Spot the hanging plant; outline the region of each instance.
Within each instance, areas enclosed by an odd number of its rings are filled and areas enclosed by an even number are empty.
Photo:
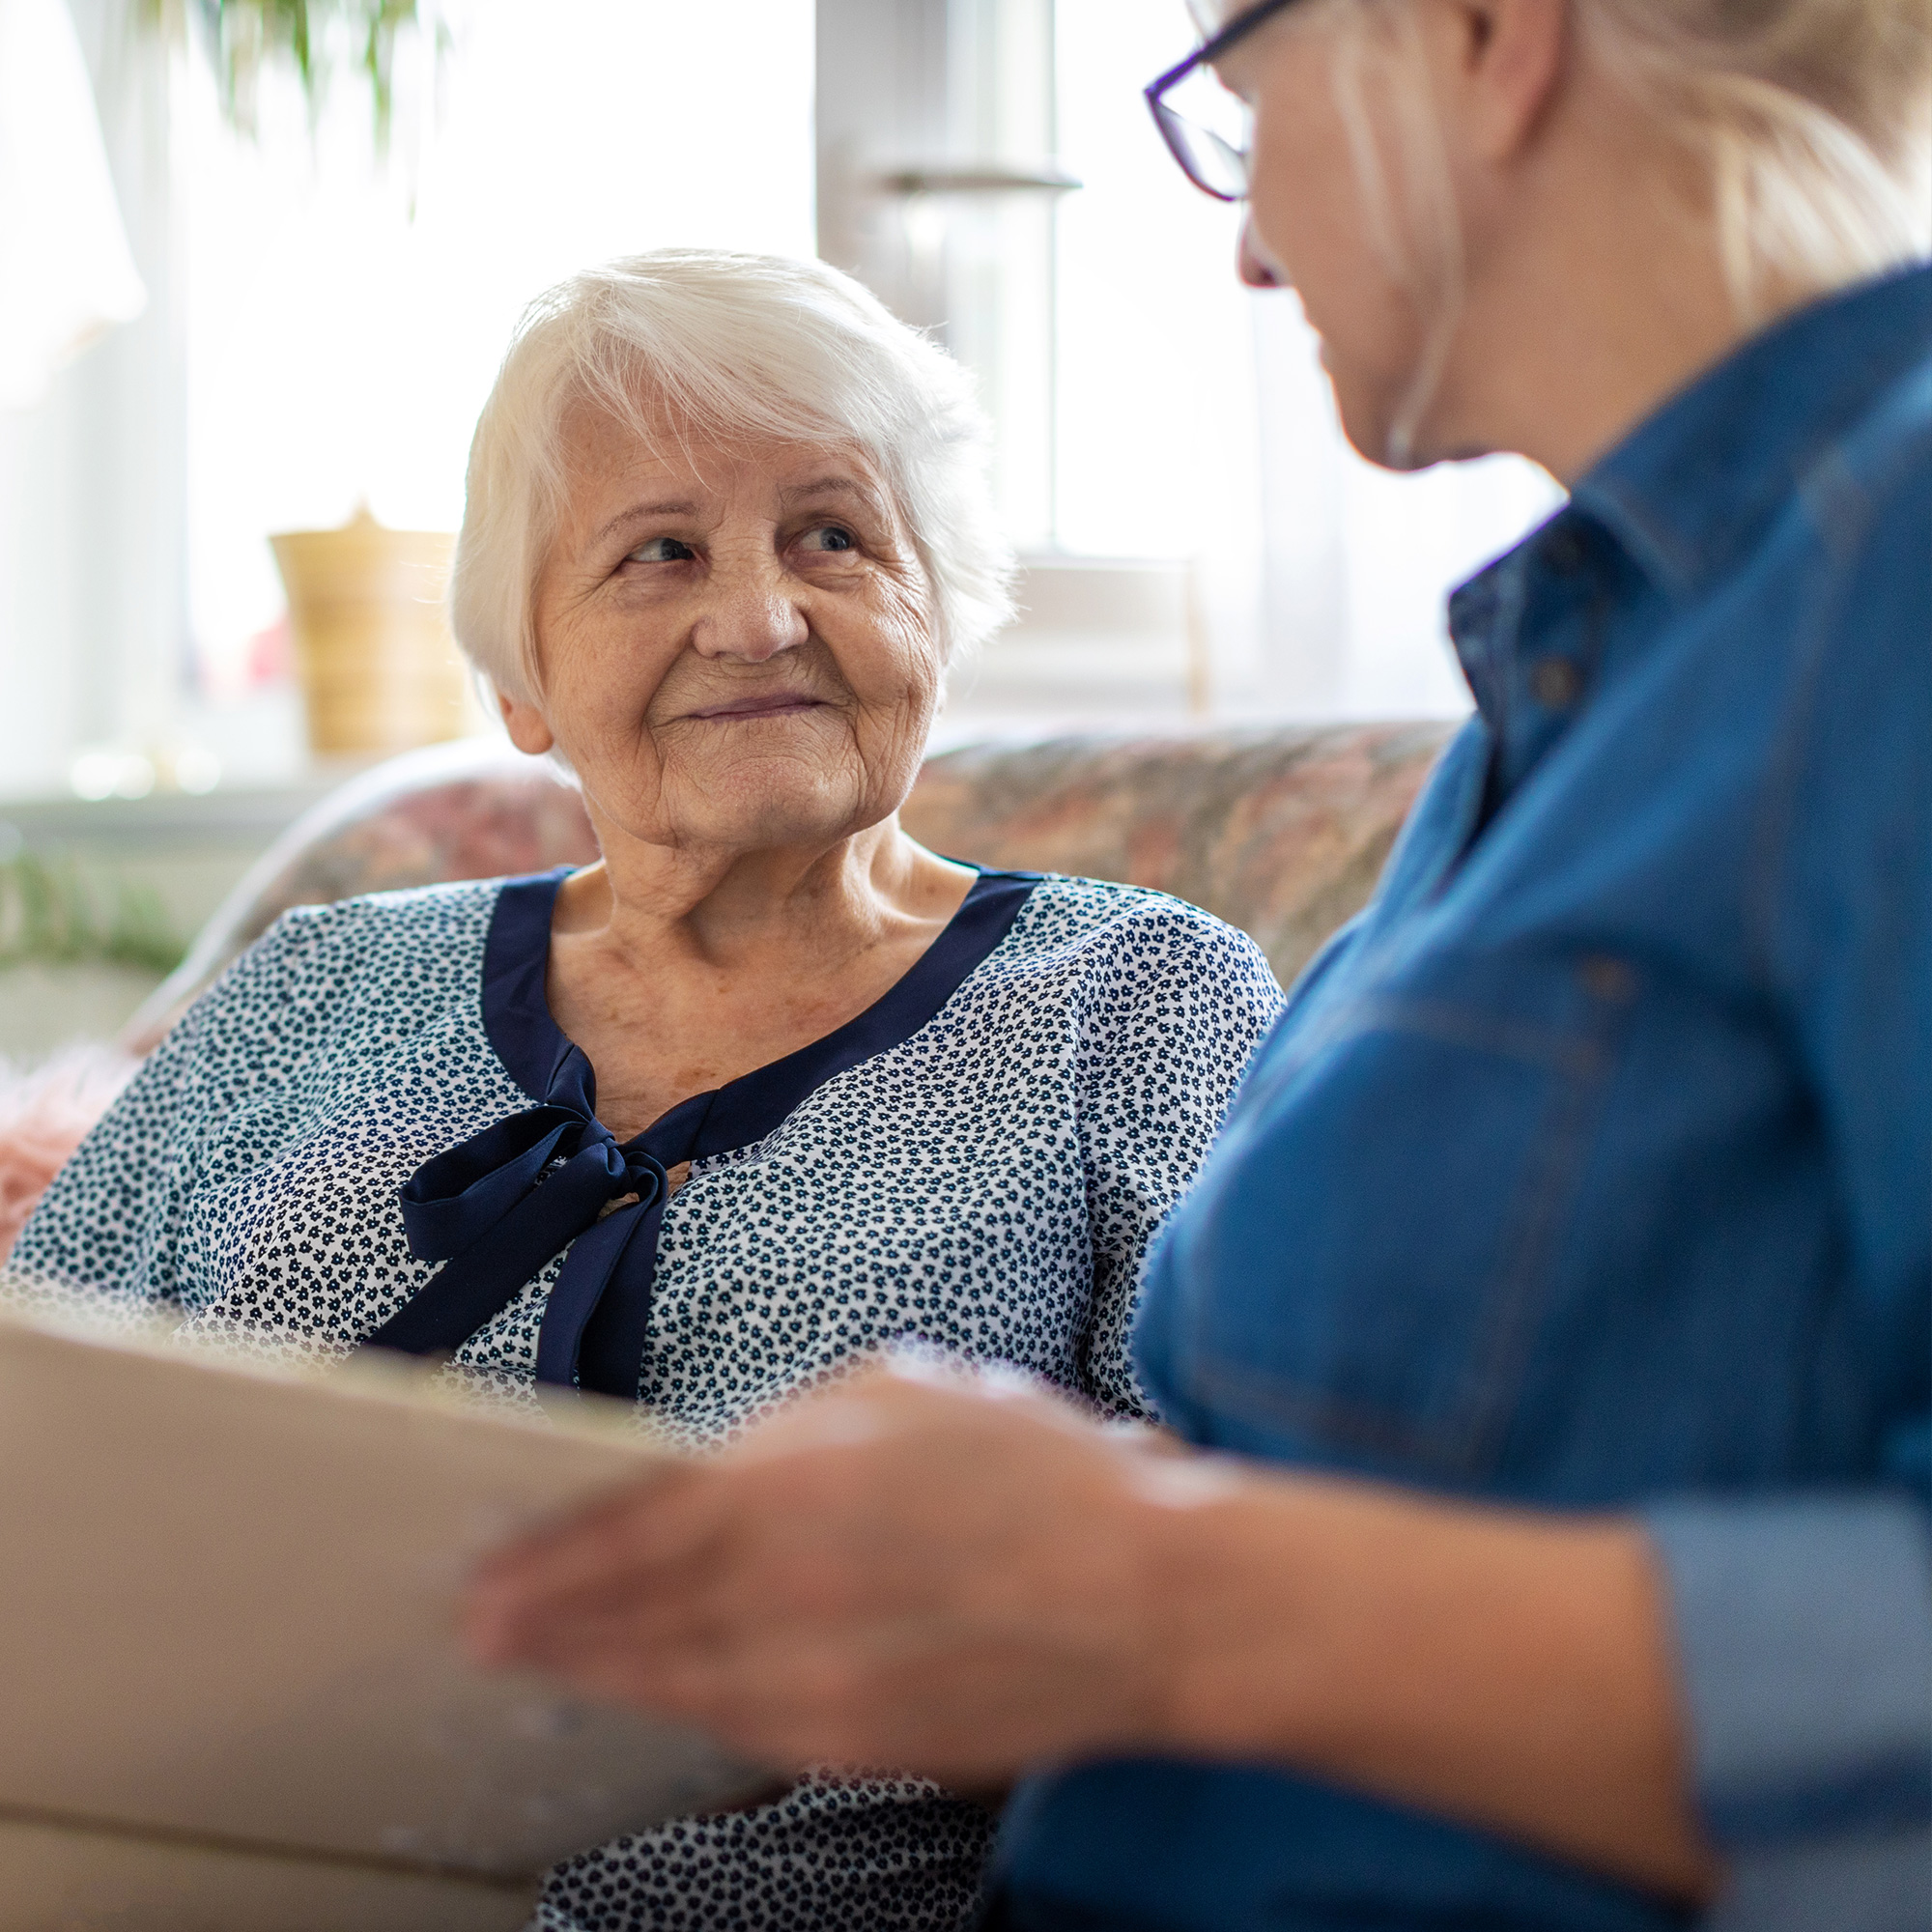
[[[377,152],[385,153],[393,115],[395,48],[399,32],[406,28],[425,29],[424,14],[435,10],[414,0],[139,0],[148,21],[179,33],[185,30],[184,7],[191,4],[215,71],[224,114],[233,126],[251,136],[255,133],[258,79],[264,68],[283,59],[294,67],[313,116],[331,77],[330,69],[347,49],[353,67],[370,90]],[[448,50],[449,35],[440,17],[430,30],[438,59]]]

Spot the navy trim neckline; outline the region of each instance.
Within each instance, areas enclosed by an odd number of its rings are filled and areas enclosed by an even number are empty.
[[[1037,873],[975,867],[979,874],[947,926],[907,972],[868,1008],[822,1038],[708,1092],[687,1097],[623,1147],[649,1152],[667,1166],[711,1157],[762,1140],[813,1094],[838,1074],[910,1038],[937,1016],[967,978],[1003,941],[1041,876]],[[485,1032],[501,1064],[527,1094],[539,1103],[572,1097],[594,1113],[595,1074],[582,1051],[560,1031],[547,1004],[547,970],[555,896],[571,867],[511,880],[501,888],[490,923],[483,963],[481,1002]]]
[[[538,1383],[637,1399],[646,1347],[662,1216],[671,1194],[670,1168],[761,1141],[835,1075],[908,1039],[936,1016],[968,976],[1003,941],[1040,875],[981,870],[952,920],[913,967],[871,1007],[825,1037],[715,1090],[691,1096],[621,1147],[595,1115],[595,1074],[584,1053],[559,1030],[547,1005],[546,982],[554,898],[569,867],[501,886],[485,945],[481,995],[484,1029],[499,1061],[534,1103],[423,1163],[400,1191],[399,1206],[412,1255],[440,1266],[410,1300],[364,1339],[364,1345],[424,1355],[454,1350],[504,1309],[558,1252],[569,1251],[549,1292],[536,1341],[534,1375]]]

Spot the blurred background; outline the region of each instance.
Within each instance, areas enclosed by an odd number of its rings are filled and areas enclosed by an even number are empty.
[[[1548,512],[1559,493],[1545,474],[1510,458],[1395,479],[1363,464],[1342,441],[1312,341],[1292,296],[1252,297],[1234,278],[1236,213],[1192,190],[1160,148],[1139,90],[1192,43],[1182,0],[0,0],[0,1054],[118,1026],[255,855],[330,786],[398,747],[489,727],[456,673],[435,607],[472,423],[517,315],[535,293],[584,263],[675,242],[827,256],[972,365],[997,426],[999,503],[1026,563],[1021,620],[959,678],[941,740],[1195,722],[1450,717],[1467,703],[1441,627],[1444,591]]]

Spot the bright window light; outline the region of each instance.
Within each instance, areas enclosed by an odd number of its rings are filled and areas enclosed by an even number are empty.
[[[1213,639],[1218,709],[1310,716],[1445,715],[1466,709],[1468,696],[1448,647],[1442,611],[1450,588],[1552,511],[1562,493],[1540,469],[1508,456],[1397,477],[1362,460],[1344,440],[1314,339],[1292,295],[1245,293],[1235,275],[1238,212],[1203,195],[1180,174],[1152,127],[1141,90],[1187,50],[1186,14],[1173,0],[1056,0],[1059,156],[1085,186],[1059,204],[1055,536],[1064,550],[1103,555],[1191,558]]]
[[[812,0],[741,0],[728,10],[660,0],[475,0],[452,18],[456,48],[441,73],[434,127],[421,126],[427,92],[408,71],[399,77],[395,144],[386,175],[374,168],[367,93],[344,82],[327,101],[311,142],[301,99],[287,76],[265,75],[259,144],[224,127],[204,63],[188,62],[179,99],[177,156],[186,234],[191,622],[207,686],[232,695],[259,674],[283,600],[266,540],[270,531],[339,525],[364,500],[390,526],[451,530],[459,521],[469,438],[516,318],[532,296],[580,267],[653,246],[697,244],[805,254],[812,252]]]
[[[1059,208],[1057,537],[1064,550],[1101,555],[1174,557],[1193,554],[1210,538],[1221,497],[1221,475],[1253,440],[1250,301],[1235,276],[1236,212],[1204,196],[1186,182],[1159,140],[1142,99],[1144,85],[1187,49],[1186,14],[1171,0],[1057,0],[1060,156],[1084,185]]]

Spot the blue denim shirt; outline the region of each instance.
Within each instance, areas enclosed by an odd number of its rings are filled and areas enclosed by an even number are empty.
[[[1810,1896],[1810,1928],[1932,1924],[1932,1551],[1926,1516],[1932,1337],[1932,271],[1918,270],[1843,294],[1782,321],[1668,403],[1583,478],[1561,514],[1455,594],[1451,628],[1479,710],[1431,780],[1370,907],[1312,966],[1252,1068],[1218,1150],[1151,1265],[1137,1349],[1148,1388],[1192,1440],[1244,1456],[1547,1508],[1646,1512],[1675,1620],[1705,1819],[1741,1874],[1817,1852],[1864,1876]],[[1264,1768],[1117,1762],[1032,1782],[1009,1813],[997,1876],[1006,1920],[1022,1928],[1549,1928],[1657,1932],[1688,1915],[1500,1840]],[[1771,1926],[1797,1887],[1741,1883],[1724,1922]]]

